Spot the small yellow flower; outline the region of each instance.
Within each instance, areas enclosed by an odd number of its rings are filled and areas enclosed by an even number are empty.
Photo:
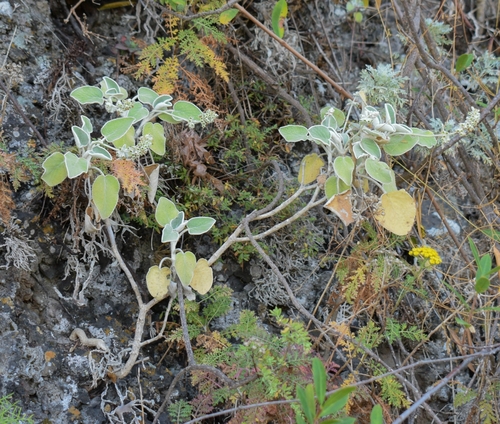
[[[416,247],[410,250],[409,254],[412,256],[418,256],[427,259],[429,259],[429,264],[432,265],[438,265],[443,261],[436,250],[430,247],[424,246],[420,247]]]

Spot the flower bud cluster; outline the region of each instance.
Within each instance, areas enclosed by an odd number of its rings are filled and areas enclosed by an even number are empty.
[[[133,107],[134,103],[133,100],[129,99],[121,100],[117,100],[115,104],[111,99],[106,99],[105,104],[105,108],[108,113],[116,113],[120,115],[121,116],[125,116],[129,110]]]
[[[133,146],[122,146],[117,152],[117,158],[124,158],[132,160],[135,160],[148,153],[153,141],[153,135],[147,134],[139,137],[137,145]]]
[[[459,124],[455,132],[461,136],[464,136],[476,130],[480,120],[480,113],[479,109],[472,107],[466,118],[465,122]]]

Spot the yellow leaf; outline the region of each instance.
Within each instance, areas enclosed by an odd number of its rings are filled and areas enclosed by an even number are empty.
[[[375,217],[380,224],[386,229],[394,234],[403,236],[408,234],[414,224],[416,213],[416,208],[414,199],[404,190],[400,190],[383,194],[381,197],[381,205],[375,214]]]
[[[352,211],[352,206],[350,198],[351,191],[349,190],[341,194],[334,195],[327,203],[324,207],[328,209],[337,215],[342,221],[346,226],[354,222]]]
[[[299,172],[298,179],[301,184],[308,184],[316,180],[316,179],[320,174],[320,169],[324,166],[324,162],[318,155],[314,153],[305,156],[301,163]]]
[[[212,286],[213,282],[213,272],[212,268],[208,265],[208,261],[205,259],[198,260],[194,269],[194,273],[190,285],[192,288],[200,294],[205,294],[209,291]]]
[[[149,270],[146,277],[147,287],[150,294],[154,297],[158,299],[162,299],[168,294],[170,281],[170,269],[166,267],[164,268],[160,268],[157,266],[152,266]]]

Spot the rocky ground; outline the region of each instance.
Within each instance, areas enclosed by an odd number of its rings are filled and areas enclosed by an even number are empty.
[[[109,365],[123,362],[135,330],[136,304],[134,294],[120,268],[112,258],[102,255],[87,276],[88,286],[77,302],[74,297],[74,274],[67,272],[67,264],[77,256],[72,251],[69,219],[63,215],[70,205],[63,205],[61,210],[49,217],[48,202],[30,182],[25,182],[15,194],[15,207],[8,230],[4,221],[0,239],[0,396],[11,393],[25,412],[33,416],[34,422],[43,424],[151,422],[173,378],[187,364],[182,348],[172,349],[164,341],[145,347],[134,372],[122,380],[114,380]],[[161,23],[154,21],[145,4],[99,11],[89,1],[76,11],[80,22],[73,17],[67,21],[72,5],[54,0],[0,1],[0,77],[6,86],[2,87],[1,138],[7,152],[25,152],[28,147],[40,152],[52,143],[72,143],[71,127],[77,120],[77,111],[69,98],[69,92],[76,86],[97,84],[103,76],[110,76],[131,91],[146,83],[121,73],[118,44],[132,35],[149,42]],[[361,69],[367,64],[390,63],[392,54],[406,54],[401,40],[374,42],[371,38],[380,39],[381,27],[373,28],[367,20],[361,28],[345,18],[345,5],[336,6],[316,1],[290,5],[295,21],[289,21],[288,43],[331,72],[346,90],[355,91]],[[339,94],[266,36],[252,33],[251,48],[265,72],[296,99],[308,99],[312,110],[328,102],[341,106]],[[228,257],[215,271],[215,281],[233,288],[233,307],[228,317],[215,323],[222,327],[229,325],[245,307],[258,311],[277,304],[288,308],[286,293],[277,288],[271,273],[262,261],[255,259],[241,267]],[[317,268],[319,261],[297,257],[298,279],[296,295],[306,309],[313,311],[331,270],[327,269],[311,273],[302,270]],[[128,234],[118,243],[129,268],[141,280],[154,261],[150,245],[151,234],[141,229],[136,236]],[[422,206],[422,220],[435,246],[440,246],[444,257],[455,258],[456,250],[432,203],[427,199]],[[471,229],[464,217],[476,223],[475,206],[467,195],[459,199],[460,213],[445,206],[444,216],[461,241]],[[463,422],[453,406],[453,392],[447,385],[434,396],[430,403],[443,422]],[[335,41],[340,65],[324,64],[332,56],[302,43],[307,21],[314,38],[324,46],[328,44],[321,36],[322,31]],[[417,358],[441,359],[449,356],[450,334],[440,330]],[[423,392],[451,370],[448,363],[438,363],[420,369],[414,377]],[[77,328],[83,329],[87,337],[101,339],[108,350],[91,349],[70,335]],[[435,187],[441,186],[443,197],[453,200],[455,184],[440,175],[437,163]],[[332,229],[316,225],[310,230],[318,233],[327,248]],[[154,328],[165,307],[157,306],[149,318],[148,331]],[[267,3],[255,3],[252,10],[266,23]],[[173,399],[189,398],[188,383],[177,386]],[[234,53],[227,53],[228,68],[238,71],[240,64]],[[476,371],[463,371],[455,381],[467,385]],[[299,108],[289,112],[299,121],[303,117]],[[413,423],[431,422],[418,413]],[[392,15],[388,12],[383,22],[394,26]],[[451,274],[463,265],[455,264],[446,269]],[[169,419],[164,412],[158,422],[169,423]],[[382,358],[391,358],[391,352],[379,351]],[[436,315],[428,319],[437,326],[440,318]],[[298,167],[293,159],[287,158],[289,167]],[[283,262],[290,256],[287,251],[277,262]],[[326,10],[330,20],[322,19],[321,12]],[[278,239],[268,242],[280,246]]]

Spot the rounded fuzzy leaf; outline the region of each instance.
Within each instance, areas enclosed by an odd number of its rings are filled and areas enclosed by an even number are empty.
[[[378,181],[384,184],[388,184],[392,181],[394,177],[393,178],[394,171],[384,162],[379,161],[374,159],[368,158],[365,162],[365,168],[369,176]]]
[[[336,174],[346,185],[351,186],[353,177],[354,166],[354,162],[351,157],[347,156],[344,157],[340,156],[334,159],[334,169]]]
[[[330,130],[326,127],[322,125],[316,125],[309,128],[309,138],[316,142],[317,143],[319,142],[323,144],[328,145],[330,144],[330,136],[331,138]]]
[[[337,194],[342,193],[350,189],[350,186],[348,186],[341,180],[336,176],[330,176],[325,183],[325,194],[328,199]]]
[[[192,235],[198,235],[203,234],[209,231],[215,223],[216,221],[215,219],[208,217],[196,217],[188,220],[186,225],[188,229],[188,233]]]
[[[84,86],[76,89],[71,92],[70,96],[81,104],[90,104],[97,103],[101,105],[103,104],[103,92],[99,88],[91,86]]]
[[[140,102],[152,105],[153,103],[159,96],[154,90],[145,87],[141,87],[138,91],[138,97],[140,101]]]
[[[149,115],[149,113],[148,109],[144,107],[141,103],[137,102],[135,102],[132,108],[128,110],[127,114],[127,118],[128,117],[134,118],[134,123],[135,123],[145,118]]]
[[[198,260],[194,269],[193,276],[190,285],[197,292],[202,295],[206,294],[209,291],[213,284],[213,272],[212,268],[208,265],[208,261],[205,259]]]
[[[172,226],[170,224],[166,224],[163,229],[162,231],[161,242],[164,243],[168,243],[172,242],[176,243],[179,239],[179,235],[178,231],[174,230]]]
[[[396,134],[391,136],[389,142],[382,147],[388,155],[395,156],[402,155],[410,150],[414,147],[418,140],[418,136],[411,134]]]
[[[322,108],[320,112],[321,119],[325,119],[327,116],[327,114],[333,117],[337,126],[332,128],[336,129],[344,124],[345,120],[345,115],[343,111],[339,109],[334,107],[327,106],[323,108]]]
[[[165,197],[161,197],[158,202],[158,204],[155,213],[155,218],[159,225],[163,227],[170,223],[174,219],[178,216],[179,212],[174,203]]]
[[[172,111],[167,112],[169,113],[162,113],[157,117],[161,120],[171,124],[178,124],[182,122],[182,120],[180,119],[175,119],[172,115]]]
[[[121,137],[113,141],[113,145],[117,148],[120,148],[124,146],[131,147],[135,145],[135,131],[134,127],[131,126],[127,132]]]
[[[166,138],[164,134],[164,129],[161,123],[154,123],[148,122],[144,125],[143,132],[144,135],[151,135],[153,138],[152,144],[150,148],[152,151],[161,156],[165,155],[165,148]]]
[[[429,130],[425,130],[417,128],[412,128],[412,130],[413,134],[417,135],[418,139],[417,144],[425,147],[430,148],[434,147],[437,143],[437,140],[433,132]]]
[[[416,213],[416,208],[414,199],[404,190],[385,193],[381,196],[381,204],[375,215],[376,220],[385,228],[394,234],[403,236],[408,234],[414,224]]]
[[[177,275],[184,286],[189,286],[193,278],[196,261],[195,255],[191,252],[187,251],[188,252],[180,252],[176,254],[175,259],[175,268]]]
[[[93,126],[89,118],[83,115],[81,116],[82,122],[82,129],[89,134],[91,134],[93,131]]]
[[[66,152],[64,155],[65,159],[65,163],[67,171],[68,177],[71,179],[76,177],[84,173],[87,173],[88,171],[89,162],[85,159],[79,157],[71,152]]]
[[[112,160],[112,156],[111,155],[106,149],[100,146],[97,145],[93,147],[92,148],[90,152],[91,156],[106,160]]]
[[[184,227],[184,212],[179,212],[179,213],[176,218],[173,219],[170,223],[170,224],[174,230],[181,231]],[[182,227],[182,228],[179,227],[183,226]]]
[[[107,219],[113,212],[118,202],[118,197],[120,188],[120,184],[117,178],[111,175],[99,175],[92,185],[92,199],[102,219]]]
[[[381,158],[381,150],[379,146],[373,139],[365,138],[361,140],[360,145],[363,150],[371,156],[376,158],[379,159]]]
[[[159,266],[151,266],[146,276],[146,281],[148,290],[151,295],[152,296],[157,299],[162,299],[167,296],[169,292],[170,278],[171,272],[168,267],[162,268],[157,267]]]
[[[222,12],[219,16],[219,21],[222,25],[226,25],[234,19],[238,13],[238,9],[229,9]]]
[[[284,27],[284,23],[288,13],[288,8],[286,0],[279,0],[275,5],[273,9],[271,18],[273,31],[278,37],[283,38],[285,29]]]
[[[162,110],[170,108],[172,105],[171,100],[173,99],[171,95],[163,94],[165,95],[160,95],[153,103],[153,105],[154,109],[158,110]]]
[[[387,124],[395,124],[396,122],[396,112],[394,108],[391,104],[385,104],[385,120]]]
[[[324,165],[324,161],[315,153],[304,156],[300,166],[298,178],[299,183],[304,184],[308,184],[316,180],[316,179],[320,174],[320,170]]]
[[[54,186],[60,184],[67,176],[67,170],[65,162],[65,156],[59,152],[55,152],[45,159],[42,165],[44,172],[41,178],[45,183],[50,186]]]
[[[288,142],[296,142],[300,141],[307,140],[308,136],[308,130],[306,127],[299,125],[289,125],[279,128],[279,131],[282,137]]]
[[[121,118],[117,118],[109,121],[101,128],[101,133],[107,141],[112,142],[119,139],[127,133],[131,127],[134,122],[134,118],[130,117],[123,117]]]
[[[85,130],[77,126],[72,126],[72,132],[75,139],[76,147],[81,148],[87,146],[90,141],[90,133],[89,133]]]
[[[181,120],[190,121],[196,123],[200,122],[200,116],[202,113],[200,109],[192,103],[185,101],[177,101],[174,105],[172,113],[173,117],[177,120]]]

